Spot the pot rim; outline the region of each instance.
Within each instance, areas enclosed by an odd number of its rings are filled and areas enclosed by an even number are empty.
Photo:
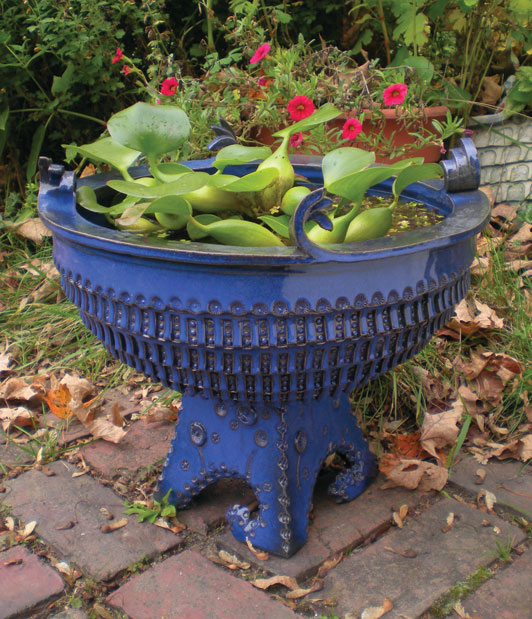
[[[359,262],[394,257],[421,251],[446,247],[473,236],[482,230],[489,218],[491,209],[487,197],[480,191],[449,193],[444,190],[442,181],[417,183],[408,187],[401,195],[408,200],[420,201],[446,215],[444,220],[437,224],[392,236],[360,242],[328,245],[318,258],[311,257],[298,247],[239,247],[161,239],[105,227],[94,223],[79,213],[75,200],[76,177],[73,172],[64,172],[60,178],[41,178],[38,205],[40,217],[55,236],[67,241],[100,251],[173,262],[234,264],[252,264],[265,266],[333,262]],[[297,174],[310,177],[321,177],[321,156],[296,155],[291,157]],[[79,179],[79,185],[88,185],[95,189],[102,186],[112,175],[101,174]],[[196,170],[215,172],[211,159],[182,162]],[[393,178],[379,185],[370,193],[383,196],[390,195]],[[146,176],[146,168],[134,168],[132,176]],[[256,167],[257,163],[238,166],[248,172]]]

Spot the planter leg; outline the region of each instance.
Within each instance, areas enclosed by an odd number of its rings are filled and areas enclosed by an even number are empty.
[[[280,556],[290,557],[306,542],[308,521],[315,481],[324,460],[329,454],[338,451],[345,454],[352,467],[337,477],[331,491],[342,500],[351,500],[364,489],[372,475],[374,459],[351,413],[346,394],[335,400],[328,398],[295,403],[281,407],[265,403],[258,404],[210,401],[196,397],[184,396],[176,435],[161,477],[157,493],[159,497],[171,490],[170,500],[182,508],[207,485],[223,477],[242,478],[251,486],[259,504],[258,513],[253,517],[245,506],[235,505],[228,510],[227,519],[235,537],[244,543],[247,537],[254,546]]]

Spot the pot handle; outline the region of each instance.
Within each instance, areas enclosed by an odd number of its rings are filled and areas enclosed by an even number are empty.
[[[76,186],[76,178],[74,172],[65,172],[63,164],[54,164],[50,158],[41,156],[38,161],[38,165],[41,184],[66,192],[75,192]]]
[[[452,193],[473,190],[477,190],[480,184],[480,168],[477,151],[474,142],[469,138],[461,138],[457,147],[450,149],[448,159],[440,161],[440,165],[443,169],[444,175],[444,187],[446,191]]]

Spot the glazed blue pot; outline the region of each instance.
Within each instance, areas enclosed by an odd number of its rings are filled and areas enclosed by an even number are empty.
[[[176,435],[158,486],[159,497],[170,491],[170,500],[182,508],[207,485],[223,477],[243,478],[252,487],[260,506],[256,516],[238,505],[230,508],[227,515],[234,537],[281,556],[290,557],[305,541],[314,484],[324,459],[334,451],[345,455],[350,465],[332,484],[329,491],[340,500],[351,500],[364,489],[374,472],[374,459],[351,411],[348,393],[415,355],[451,316],[455,305],[464,297],[470,282],[470,266],[475,253],[476,236],[489,218],[489,205],[482,193],[473,190],[451,193],[440,183],[410,185],[402,196],[445,214],[445,219],[437,225],[390,237],[358,243],[322,247],[311,244],[302,227],[325,203],[319,190],[301,202],[293,219],[294,247],[244,248],[156,239],[116,230],[75,204],[75,175],[42,160],[39,214],[53,233],[55,262],[67,297],[78,306],[82,320],[113,356],[184,395]],[[474,160],[468,152],[469,172],[451,161],[445,169],[447,183],[469,185],[473,165],[473,185],[478,182]],[[294,160],[296,173],[319,185],[322,180],[319,159],[300,157]],[[78,181],[102,188],[107,177],[98,176]],[[193,168],[214,171],[208,162],[187,162]],[[380,195],[390,194],[391,183],[383,183],[374,192]],[[255,166],[246,165],[226,172],[245,174]]]

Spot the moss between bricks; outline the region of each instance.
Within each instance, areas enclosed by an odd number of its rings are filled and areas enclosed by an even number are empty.
[[[442,619],[452,612],[455,604],[477,589],[483,583],[494,575],[494,572],[489,568],[482,566],[467,577],[465,581],[460,581],[451,589],[440,597],[423,617],[427,619],[431,618]]]

